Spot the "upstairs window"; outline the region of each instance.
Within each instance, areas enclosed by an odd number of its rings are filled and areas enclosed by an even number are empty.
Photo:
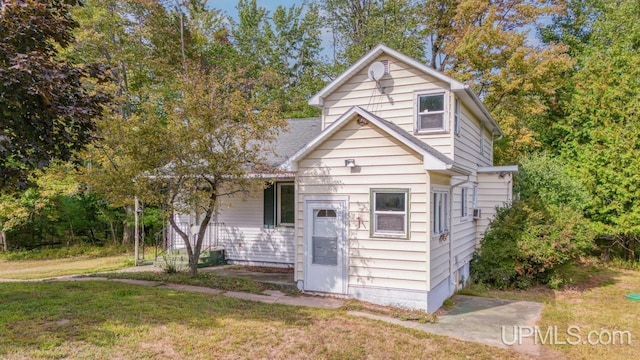
[[[417,97],[417,109],[416,132],[420,133],[427,132],[440,132],[447,131],[445,117],[445,93],[436,93],[434,94],[419,94]]]

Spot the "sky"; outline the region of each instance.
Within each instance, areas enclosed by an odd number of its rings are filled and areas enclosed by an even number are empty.
[[[235,7],[237,3],[237,0],[208,0],[207,2],[210,7],[222,10],[227,14],[231,16],[235,19],[237,19],[237,11]],[[263,7],[272,12],[277,8],[277,6],[281,5],[287,8],[294,4],[299,4],[303,1],[287,0],[257,0],[257,6]]]

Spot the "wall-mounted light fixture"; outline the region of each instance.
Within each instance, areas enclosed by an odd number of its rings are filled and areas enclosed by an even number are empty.
[[[355,159],[345,159],[345,167],[353,168],[356,167]]]

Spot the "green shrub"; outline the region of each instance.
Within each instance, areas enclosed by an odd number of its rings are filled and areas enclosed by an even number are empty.
[[[10,261],[17,260],[35,260],[58,259],[76,257],[92,257],[94,258],[107,256],[120,255],[129,252],[129,248],[122,246],[105,246],[73,245],[71,246],[44,247],[28,250],[19,250],[0,253],[0,258]]]
[[[480,247],[474,255],[471,268],[474,281],[500,288],[527,288],[540,282],[554,288],[562,286],[565,278],[562,274],[562,266],[572,261],[592,248],[593,240],[593,232],[589,223],[582,214],[589,198],[580,181],[572,178],[566,173],[562,164],[556,160],[545,155],[534,155],[523,160],[514,187],[520,196],[510,206],[498,209],[496,217],[487,230]]]
[[[474,280],[502,289],[514,287],[527,288],[537,283],[542,283],[557,287],[561,278],[556,272],[561,266],[573,260],[591,247],[592,235],[587,223],[579,212],[567,206],[550,209],[542,205],[539,200],[516,200],[510,207],[498,209],[497,217],[491,224],[482,241],[480,249],[474,254],[471,267]]]

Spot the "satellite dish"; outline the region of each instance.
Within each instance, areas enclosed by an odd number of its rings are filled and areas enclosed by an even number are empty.
[[[368,69],[367,73],[370,80],[378,81],[384,76],[385,72],[385,65],[381,62],[373,62]]]

